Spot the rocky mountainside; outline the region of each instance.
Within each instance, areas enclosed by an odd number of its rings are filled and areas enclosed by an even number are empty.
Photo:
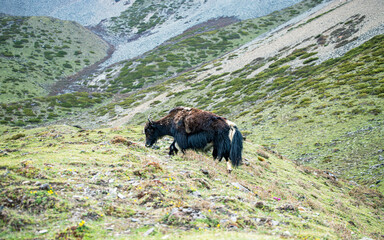
[[[90,0],[71,0],[67,1],[53,0],[42,0],[38,1],[30,0],[15,0],[13,1],[1,0],[0,12],[16,16],[49,16],[65,20],[74,21],[79,23],[84,26],[97,24],[104,19],[117,16],[131,5],[129,0],[122,1],[110,0],[100,0],[96,1]]]
[[[3,1],[0,7],[0,12],[16,15],[37,16],[52,16],[60,19],[76,21],[83,25],[88,26],[115,46],[116,51],[104,66],[135,57],[153,49],[172,37],[179,35],[189,28],[212,19],[224,17],[233,17],[241,20],[259,17],[292,5],[299,2],[299,0],[259,0],[249,1],[243,0],[231,1],[209,0],[183,0],[173,1],[125,0],[118,1],[114,0],[91,1],[87,0],[57,1],[41,1],[37,2],[28,0],[18,0],[16,1]]]

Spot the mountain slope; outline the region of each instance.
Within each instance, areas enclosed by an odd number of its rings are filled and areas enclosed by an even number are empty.
[[[369,5],[359,8],[364,2],[357,0],[345,3],[338,2],[298,23],[257,41],[203,66],[162,83],[138,92],[123,100],[106,106],[94,112],[105,117],[114,117],[111,126],[119,126],[125,122],[143,123],[149,114],[159,118],[172,108],[179,105],[192,106],[214,111],[231,119],[236,119],[243,131],[254,141],[271,149],[275,149],[292,159],[311,165],[331,170],[359,184],[365,184],[383,191],[383,146],[381,142],[383,131],[383,54],[382,49],[383,35],[374,36],[382,31],[383,14],[377,7],[383,2],[371,1]],[[369,38],[373,38],[357,48],[352,48],[364,42]],[[276,48],[268,48],[269,43],[272,47],[281,44]],[[340,54],[345,54],[338,58],[332,58]],[[311,31],[317,25],[322,26]],[[321,63],[322,58],[328,60]]]
[[[129,93],[148,85],[159,81],[163,81],[168,78],[212,60],[240,46],[288,21],[312,8],[322,2],[318,0],[306,0],[278,12],[274,12],[266,16],[231,24],[220,24],[225,19],[216,19],[217,23],[210,26],[209,22],[205,25],[193,28],[176,37],[170,39],[162,45],[138,58],[132,59],[125,62],[123,66],[119,66],[114,68],[108,68],[106,73],[101,75],[108,75],[108,77],[100,79],[91,78],[89,82],[84,82],[91,87],[115,93]],[[136,52],[137,47],[131,48]],[[151,40],[145,45],[150,44]]]
[[[255,1],[247,1],[243,0],[231,1],[219,1],[215,0],[203,1],[197,0],[187,1],[183,0],[173,1],[155,0],[157,1],[139,0],[135,0],[128,9],[122,12],[120,16],[107,19],[96,26],[95,30],[100,32],[107,39],[116,44],[116,51],[107,63],[112,64],[124,60],[134,58],[142,54],[155,48],[170,38],[175,37],[181,34],[186,30],[197,25],[213,19],[218,19],[224,17],[230,17],[242,20],[254,18],[269,14],[299,2],[298,0],[281,1],[279,0],[267,1],[263,0]]]
[[[1,89],[0,102],[3,103],[48,95],[53,84],[69,75],[73,75],[85,68],[101,60],[107,56],[108,44],[85,28],[76,23],[45,17],[21,17],[3,16],[1,19],[1,32],[2,32],[0,49],[1,73],[0,77]]]
[[[114,129],[86,130],[65,126],[51,126],[29,130],[14,128],[1,128],[0,200],[0,237],[5,239],[22,238],[38,238],[141,239],[145,237],[152,239],[176,238],[191,239],[210,239],[214,236],[223,239],[278,239],[283,238],[306,239],[360,239],[364,237],[379,238],[383,235],[383,195],[364,187],[357,187],[337,178],[330,172],[297,165],[281,156],[251,142],[245,142],[245,164],[228,176],[225,169],[225,163],[216,163],[208,156],[201,153],[189,152],[182,156],[167,157],[167,151],[170,141],[160,141],[158,150],[143,147],[142,126]]]
[[[85,26],[89,26],[96,32],[101,35],[116,47],[116,51],[104,66],[128,59],[136,57],[158,46],[170,38],[180,34],[184,31],[194,26],[213,19],[224,17],[231,17],[243,20],[262,16],[300,2],[300,0],[266,0],[248,1],[244,0],[228,1],[210,0],[206,1],[196,0],[164,0],[160,1],[136,0],[108,0],[98,1],[86,0],[60,1],[45,1],[17,0],[12,2],[6,1],[0,4],[0,11],[7,14],[27,16],[49,16],[65,20],[75,21]]]

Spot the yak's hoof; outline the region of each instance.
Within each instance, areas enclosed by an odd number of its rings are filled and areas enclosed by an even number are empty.
[[[232,170],[233,169],[227,169],[228,174],[231,174]]]

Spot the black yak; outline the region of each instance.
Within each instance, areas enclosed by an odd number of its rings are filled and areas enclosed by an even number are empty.
[[[180,107],[176,107],[169,112],[168,115],[157,121],[152,121],[149,117],[144,130],[146,137],[146,146],[151,147],[161,136],[169,135],[174,137],[174,141],[171,145],[169,155],[179,152],[174,143],[178,143],[177,144],[183,153],[188,149],[198,150],[208,148],[211,144],[213,147],[213,158],[221,161],[224,157],[227,162],[227,168],[228,172],[232,172],[232,165],[236,167],[240,165],[242,159],[243,139],[242,135],[235,124],[228,120],[213,113],[194,108]]]

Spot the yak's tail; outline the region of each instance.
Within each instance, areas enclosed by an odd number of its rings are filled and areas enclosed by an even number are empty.
[[[238,129],[236,125],[233,123],[231,122],[229,123],[230,127],[229,137],[231,142],[230,155],[229,157],[231,161],[232,165],[236,167],[240,165],[242,160],[243,141],[243,137],[241,133]]]

